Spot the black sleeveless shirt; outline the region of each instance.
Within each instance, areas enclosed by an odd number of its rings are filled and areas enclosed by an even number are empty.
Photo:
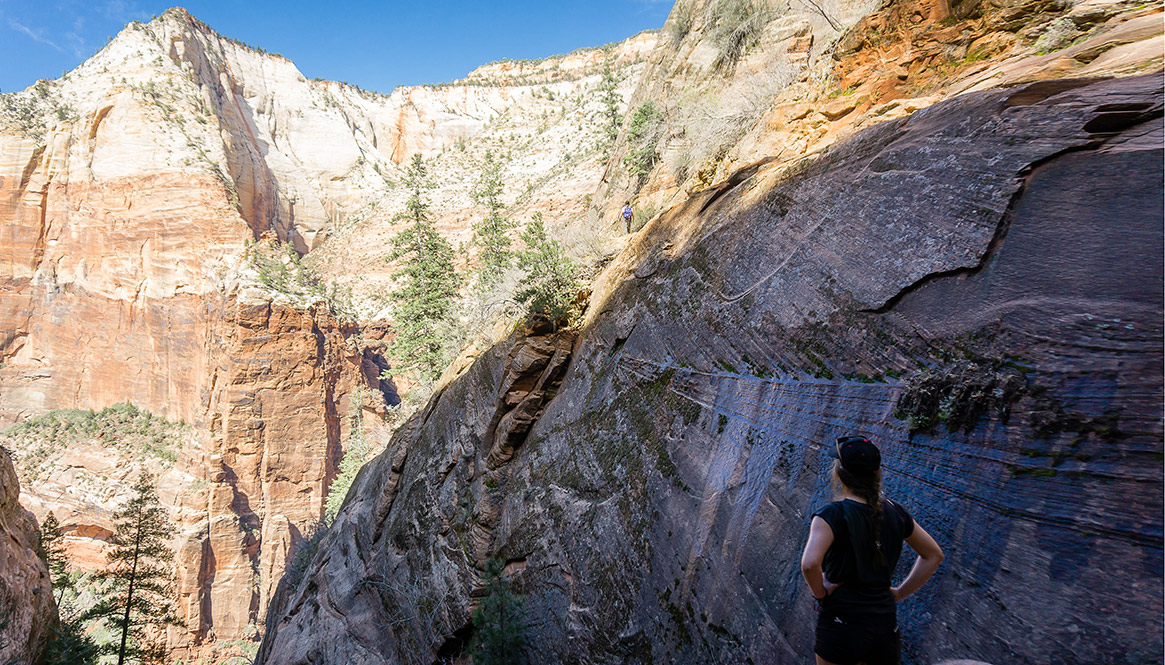
[[[890,591],[892,575],[900,557],[903,541],[913,533],[914,520],[904,508],[883,498],[882,550],[887,566],[879,566],[875,560],[873,530],[874,510],[868,505],[848,499],[831,503],[813,514],[822,518],[832,528],[834,540],[824,556],[823,568],[826,578],[831,582],[842,585],[824,600],[822,610],[838,616],[876,615],[893,616],[896,612],[896,604]]]

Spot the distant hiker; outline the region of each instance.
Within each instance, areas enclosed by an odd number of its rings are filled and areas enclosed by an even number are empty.
[[[627,201],[622,211],[622,216],[626,225],[626,232],[631,233],[631,227],[634,216],[633,209],[629,201]]]
[[[801,562],[803,575],[818,606],[815,649],[817,665],[898,665],[900,645],[895,606],[911,595],[931,577],[944,557],[940,547],[903,507],[881,496],[880,450],[864,436],[840,437],[829,453],[835,458],[831,474],[839,499],[814,513]],[[905,541],[920,556],[900,586],[892,587],[892,576]]]

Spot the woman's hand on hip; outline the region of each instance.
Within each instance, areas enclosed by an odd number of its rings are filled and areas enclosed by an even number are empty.
[[[828,578],[823,576],[823,582],[826,592],[826,596],[831,595],[835,590],[841,586],[841,584],[831,582]]]

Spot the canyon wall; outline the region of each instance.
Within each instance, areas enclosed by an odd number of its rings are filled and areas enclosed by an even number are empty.
[[[159,493],[177,529],[175,544],[179,616],[185,625],[170,630],[174,657],[185,656],[188,647],[224,639],[257,638],[269,597],[282,574],[289,551],[322,516],[327,483],[335,476],[344,441],[351,434],[354,408],[366,411],[367,438],[387,436],[377,425],[385,409],[378,354],[358,343],[357,326],[339,321],[321,303],[304,310],[274,302],[254,290],[213,303],[220,310],[207,315],[214,324],[196,337],[207,358],[207,382],[200,395],[210,421],[207,427],[153,424],[167,440],[165,448],[133,446],[143,417],[123,425],[115,415],[105,418],[92,435],[66,438],[31,421],[32,431],[14,431],[2,441],[20,457],[22,476],[26,479],[25,504],[42,519],[51,511],[63,525],[64,542],[72,564],[79,570],[102,569],[113,529],[112,513],[129,497],[132,483],[143,469],[158,475]]]
[[[596,196],[597,218],[612,219],[627,198],[647,210],[660,212],[762,158],[789,166],[811,159],[860,129],[901,117],[968,91],[1010,86],[1053,78],[1127,76],[1156,71],[1165,65],[1161,2],[1143,3],[1130,0],[897,0],[893,2],[759,2],[752,18],[763,28],[744,22],[736,33],[726,29],[737,24],[719,0],[690,0],[671,13],[648,67],[629,103],[633,109],[651,101],[662,113],[648,136],[657,159],[646,174],[633,178],[623,163],[610,162]],[[751,37],[736,60],[729,58],[735,34]],[[649,147],[624,132],[618,152]]]
[[[1163,657],[1158,610],[1162,602],[1162,84],[1155,75],[1113,80],[1058,80],[963,95],[855,134],[796,169],[759,163],[661,214],[600,276],[560,386],[527,413],[518,413],[528,387],[511,394],[527,346],[552,347],[543,337],[517,337],[486,352],[394,437],[387,451],[363,469],[339,517],[301,579],[286,579],[270,609],[259,663],[428,663],[465,653],[486,559],[497,558],[523,600],[530,659],[540,663],[794,663],[812,659],[813,608],[797,563],[813,510],[830,499],[826,442],[857,430],[868,433],[883,449],[887,492],[934,535],[948,555],[936,578],[899,608],[906,664],[963,658],[999,663],[1148,663]],[[542,384],[543,362],[532,363],[522,386]],[[536,420],[515,438],[510,422]]]
[[[324,272],[361,285],[372,300],[392,285],[393,268],[383,261],[385,242],[399,226],[392,218],[406,195],[389,180],[399,176],[396,163],[416,152],[429,157],[484,132],[488,141],[521,149],[514,131],[489,136],[490,123],[547,95],[582,97],[608,56],[615,66],[630,66],[655,43],[654,34],[632,38],[602,58],[597,50],[526,65],[518,84],[486,67],[459,85],[398,89],[386,97],[328,81],[307,81],[285,57],[261,53],[221,37],[181,10],[172,10],[149,24],[132,24],[100,52],[61,79],[6,96],[6,131],[0,131],[0,216],[5,220],[0,248],[0,361],[0,424],[58,407],[93,408],[126,399],[155,413],[205,426],[209,417],[196,395],[208,379],[201,330],[210,324],[202,299],[230,290],[224,275],[238,267],[245,243],[269,231],[304,253],[336,235],[335,247],[317,254]],[[435,169],[444,188],[434,194],[440,229],[453,241],[468,240],[475,207],[468,194],[478,166],[466,157]],[[573,180],[570,205],[579,207],[589,179],[570,169],[599,170],[597,158],[582,164],[516,164],[510,197],[561,189],[561,179]],[[568,137],[548,136],[533,156],[564,149],[563,141],[574,140],[582,157],[598,124],[581,108],[570,114],[558,104],[556,125],[586,126]],[[545,212],[550,223],[569,213],[549,200],[535,198],[524,203]],[[479,140],[469,151],[477,158],[490,146]],[[548,116],[547,107],[529,112]]]
[[[696,572],[715,537],[741,542],[760,518],[772,539],[801,528],[789,508],[824,492],[807,473],[761,505],[755,479],[738,502],[740,476],[816,465],[807,423],[835,423],[851,404],[865,404],[851,424],[880,424],[900,394],[910,395],[907,421],[924,427],[950,410],[929,397],[965,383],[967,394],[1009,392],[1023,375],[1022,425],[1040,435],[1025,443],[1013,425],[989,420],[951,438],[916,432],[898,451],[926,461],[928,447],[969,458],[998,483],[996,490],[957,488],[967,498],[937,514],[950,538],[981,534],[994,509],[1018,536],[968,544],[1029,555],[1045,534],[1055,546],[1037,557],[1039,588],[1101,613],[1099,597],[1068,580],[1089,557],[1068,499],[1095,478],[1108,478],[1134,515],[1087,533],[1137,570],[1128,542],[1160,554],[1160,531],[1140,520],[1156,503],[1141,492],[1161,482],[1141,464],[1161,450],[1145,436],[1161,381],[1150,371],[1139,321],[1146,305],[1115,285],[1089,301],[1050,271],[1098,280],[1093,259],[1049,265],[1028,249],[1021,260],[1046,272],[972,283],[973,296],[940,290],[987,269],[1023,199],[1038,218],[1077,187],[1080,169],[1143,171],[1156,139],[1131,129],[1157,108],[1151,91],[1093,88],[1067,103],[1065,83],[1050,83],[1003,103],[981,90],[1065,76],[1125,76],[1161,67],[1160,2],[902,1],[775,4],[734,66],[721,66],[716,2],[697,0],[676,9],[663,32],[544,60],[491,63],[452,83],[376,93],[304,77],[289,60],[222,37],[181,9],[129,26],[98,54],[63,77],[0,98],[0,426],[58,409],[102,409],[125,401],[183,426],[173,460],[116,447],[111,433],[54,448],[38,438],[12,438],[31,508],[61,517],[70,551],[83,567],[100,566],[114,510],[139,467],[161,474],[163,498],[179,528],[178,582],[184,626],[171,632],[177,658],[233,638],[256,638],[268,611],[282,633],[264,648],[274,663],[307,638],[307,621],[284,613],[331,593],[366,594],[346,615],[321,619],[321,634],[343,635],[363,616],[381,633],[317,647],[392,662],[459,651],[485,557],[502,554],[522,589],[556,617],[538,640],[560,660],[633,658],[675,650],[730,659],[759,647],[723,617],[696,631],[661,580],[626,577],[674,565],[655,556],[680,555],[684,594],[711,588]],[[631,242],[596,287],[591,313],[559,397],[568,338],[539,333],[490,350],[420,415],[360,480],[362,489],[330,538],[355,548],[331,559],[340,572],[276,589],[290,552],[317,520],[357,411],[375,447],[389,443],[385,407],[398,399],[381,350],[390,328],[383,296],[394,287],[396,266],[383,260],[405,195],[400,164],[418,152],[432,165],[436,226],[454,244],[468,241],[481,210],[469,196],[487,150],[503,161],[508,215],[521,221],[540,211],[578,256],[601,257]],[[876,125],[857,145],[908,145],[929,118],[949,123],[952,145],[936,147],[984,189],[916,194],[935,169],[910,163],[912,149],[882,150],[864,175],[893,196],[833,204],[831,178],[805,169],[846,169],[839,142]],[[283,292],[265,282],[247,247],[260,238],[286,243],[325,281],[351,288],[359,325],[333,299]],[[659,159],[641,180],[629,178],[622,158],[632,149],[630,112],[615,145],[606,147],[601,78],[610,64],[622,112],[653,100],[664,112],[653,132]],[[740,420],[749,411],[810,415],[781,427],[798,429],[777,454]],[[665,213],[641,238],[610,237],[624,196]],[[404,629],[383,631],[385,603],[414,602],[448,591],[452,600]],[[976,607],[1001,573],[980,565],[945,587]],[[923,655],[955,653],[958,640],[982,646],[984,631],[958,623],[948,639],[925,634]],[[915,112],[968,91],[955,105],[984,119],[973,138],[962,138],[950,113]],[[830,228],[828,217],[886,209],[902,214],[880,226]],[[1124,648],[1136,621],[1103,635],[1084,609],[1079,638]],[[1099,190],[1094,208],[1152,210],[1145,186],[1129,187],[1132,204]],[[732,589],[771,603],[801,603],[787,578],[778,596],[770,582]],[[953,485],[926,469],[906,469],[898,492]],[[648,418],[615,399],[627,388],[667,402]],[[530,521],[562,541],[540,549],[512,544]],[[953,604],[916,609],[910,631],[929,631]],[[571,535],[562,525],[609,520],[615,549],[593,547],[606,522]],[[1037,659],[1067,638],[1053,625],[1022,658]],[[861,261],[880,276],[837,284],[839,266]],[[375,572],[351,553],[386,547],[396,556]],[[777,613],[779,627],[800,658],[804,633]],[[936,314],[949,296],[969,299],[958,320]],[[849,249],[816,245],[826,232],[859,238]],[[1039,610],[1003,594],[1017,619],[1043,618]],[[1026,112],[1028,120],[1052,123],[1022,134],[1005,120]],[[932,202],[976,200],[963,219]],[[726,507],[712,495],[753,508],[721,524]],[[694,434],[702,426],[704,449],[667,447]],[[1082,388],[1073,363],[1092,368],[1097,387]],[[705,400],[698,413],[685,403],[681,380]],[[986,658],[1016,643],[1006,636],[981,650]],[[642,433],[646,453],[618,437],[621,431]],[[664,547],[660,529],[695,531]],[[607,433],[580,441],[565,435],[588,426]],[[1102,491],[1089,484],[1098,511],[1111,510]],[[770,235],[801,201],[785,236]],[[540,458],[522,441],[551,441]],[[993,163],[977,141],[1011,157]],[[1057,243],[1043,229],[1022,243]],[[1015,328],[981,332],[996,316]],[[637,353],[603,356],[606,342]],[[718,301],[698,285],[720,281]],[[779,198],[798,182],[810,194]],[[641,595],[608,592],[605,579]],[[1129,598],[1160,600],[1135,586]],[[688,515],[683,530],[665,520]]]
[[[311,235],[311,221],[300,227],[265,208],[264,187],[276,187],[273,175],[244,179],[246,149],[239,135],[248,127],[237,102],[215,97],[212,111],[205,80],[188,75],[199,61],[181,60],[181,36],[205,46],[210,36],[180,31],[184,15],[173,13],[149,27],[132,26],[94,58],[61,81],[31,89],[27,95],[57,109],[51,125],[37,129],[32,120],[1,135],[0,211],[5,216],[0,321],[0,419],[9,423],[54,409],[101,409],[122,401],[194,427],[180,461],[164,476],[163,493],[181,531],[176,544],[184,630],[175,632],[177,645],[217,637],[255,636],[267,590],[278,581],[289,544],[321,515],[323,494],[339,459],[348,396],[357,384],[379,393],[379,371],[366,371],[364,349],[348,350],[357,327],[339,323],[320,302],[305,310],[232,276],[245,268],[244,245],[262,230],[273,229],[288,241]],[[78,450],[58,449],[44,472],[26,486],[29,502],[42,518],[50,509],[58,512],[78,565],[100,566],[112,525],[109,518],[138,468],[167,473],[155,458],[113,451],[106,439]],[[20,455],[37,440],[8,443]]]
[[[179,8],[146,24],[132,23],[95,56],[62,77],[0,98],[0,425],[7,426],[59,409],[103,410],[126,402],[177,425],[169,453],[122,446],[116,423],[65,443],[39,430],[6,438],[26,482],[26,502],[41,519],[51,511],[61,520],[72,561],[85,571],[102,567],[112,528],[111,515],[127,494],[128,483],[142,468],[159,475],[161,495],[179,529],[177,567],[181,626],[170,633],[176,657],[207,655],[199,646],[259,635],[266,607],[293,548],[321,517],[324,501],[358,410],[373,448],[388,440],[387,406],[399,402],[382,350],[391,325],[380,319],[396,267],[383,261],[405,193],[398,183],[401,162],[418,152],[430,160],[440,181],[433,203],[441,232],[452,241],[468,240],[478,210],[469,195],[485,151],[507,152],[507,203],[544,212],[551,225],[578,213],[601,174],[598,80],[609,64],[628,95],[656,38],[648,32],[619,44],[535,61],[492,63],[453,84],[400,88],[385,96],[333,81],[307,80],[289,60],[223,37]],[[252,248],[269,240],[289,244],[328,282],[354,288],[361,325],[333,299],[280,291],[254,262]]]
[[[36,518],[19,504],[20,485],[8,452],[0,447],[0,660],[15,665],[31,665],[39,660],[57,619],[57,610],[52,591],[48,568],[40,553],[39,532]]]

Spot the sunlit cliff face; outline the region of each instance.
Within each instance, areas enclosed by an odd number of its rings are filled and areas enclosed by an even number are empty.
[[[1142,608],[1160,606],[1160,81],[1162,45],[1160,3],[828,2],[766,14],[731,66],[723,64],[725,24],[712,0],[677,8],[661,33],[538,62],[489,64],[454,84],[399,89],[385,96],[302,76],[291,61],[223,39],[181,9],[127,30],[69,75],[3,99],[19,104],[0,129],[0,424],[63,408],[100,409],[125,402],[186,427],[171,459],[138,455],[95,438],[58,445],[11,439],[27,508],[60,517],[79,566],[100,565],[114,508],[139,463],[156,472],[175,524],[181,625],[169,635],[175,657],[206,655],[213,642],[267,635],[260,662],[429,662],[464,650],[486,561],[499,557],[528,610],[532,648],[549,662],[803,662],[812,649],[795,564],[810,508],[831,494],[820,442],[850,431],[870,432],[887,453],[885,487],[939,538],[950,557],[932,589],[901,610],[909,663],[968,656],[991,661],[1137,662],[1161,656]],[[435,225],[449,241],[469,245],[481,209],[470,193],[487,150],[505,161],[507,215],[522,221],[540,212],[579,258],[600,263],[582,321],[555,335],[503,321],[455,363],[436,397],[399,431],[387,409],[410,384],[383,378],[397,265],[384,260],[405,195],[399,166],[418,152],[431,164]],[[320,515],[357,412],[375,446],[388,449],[359,476],[348,505],[297,579],[280,584],[286,564]],[[252,256],[258,241],[288,245],[330,284],[351,288],[355,321],[323,297],[282,292],[265,283]],[[614,146],[603,145],[602,68],[615,69],[622,122]],[[644,230],[623,237],[617,209],[631,199]],[[1117,593],[1098,576],[1116,566],[1135,581]],[[633,129],[636,110],[655,105],[652,126]],[[649,155],[647,172],[632,175],[627,156]]]
[[[0,242],[0,330],[0,423],[8,424],[56,409],[101,409],[123,403],[187,427],[164,458],[111,447],[109,436],[50,445],[30,437],[5,440],[20,456],[26,503],[42,518],[51,510],[62,520],[73,563],[85,570],[103,565],[111,516],[140,464],[161,476],[161,492],[181,533],[176,542],[179,606],[184,625],[169,636],[175,648],[256,636],[291,549],[318,518],[356,411],[366,410],[368,434],[380,448],[387,439],[386,406],[400,400],[392,380],[381,380],[388,323],[358,325],[324,298],[270,288],[254,256],[270,240],[307,253],[324,279],[353,289],[359,318],[383,316],[383,293],[393,285],[394,266],[385,262],[386,241],[399,227],[393,218],[403,198],[397,163],[419,151],[442,181],[433,193],[439,228],[452,240],[468,240],[476,206],[468,193],[485,150],[514,152],[505,197],[520,210],[538,209],[555,225],[578,212],[600,175],[597,81],[609,61],[627,95],[656,37],[642,34],[606,52],[584,51],[539,62],[486,66],[463,84],[407,88],[382,96],[332,82],[306,80],[290,61],[222,38],[183,11],[174,10],[147,25],[132,24],[92,59],[62,78],[4,98],[17,109],[0,128],[0,213],[6,232]],[[366,397],[355,407],[352,395],[359,386]]]

